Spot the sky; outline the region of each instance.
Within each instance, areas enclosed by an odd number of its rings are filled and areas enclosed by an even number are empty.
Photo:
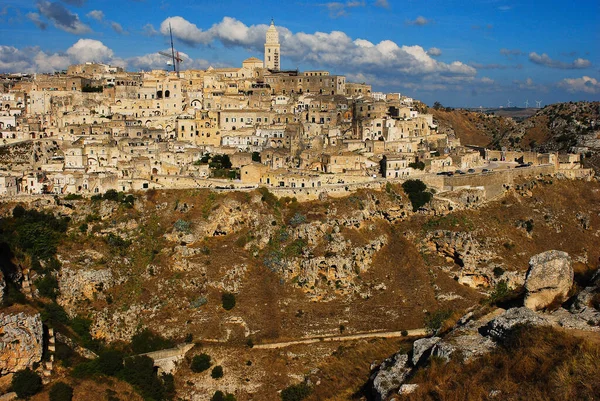
[[[156,52],[169,50],[168,26],[170,22],[176,47],[184,59],[181,69],[234,66],[241,67],[242,60],[253,56],[262,59],[266,31],[273,18],[280,35],[282,69],[322,69],[347,77],[347,81],[372,84],[374,91],[399,92],[431,105],[437,101],[452,107],[474,107],[525,106],[527,100],[530,107],[566,101],[600,100],[600,0],[528,0],[419,0],[304,1],[228,0],[206,1],[190,0],[1,0],[0,5],[0,73],[61,71],[69,65],[91,61],[123,66],[129,71],[168,69],[165,58]]]

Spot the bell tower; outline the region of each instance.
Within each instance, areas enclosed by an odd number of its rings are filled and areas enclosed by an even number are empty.
[[[279,35],[272,19],[270,27],[267,29],[265,47],[264,63],[264,67],[270,70],[279,71],[280,69],[280,50]]]

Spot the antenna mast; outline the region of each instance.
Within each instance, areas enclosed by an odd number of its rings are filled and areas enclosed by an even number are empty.
[[[174,71],[176,72],[178,78],[180,77],[179,74],[179,70],[178,66],[179,62],[179,57],[176,58],[174,48],[173,37],[172,33],[171,24],[169,23],[170,40],[171,44],[171,53]]]

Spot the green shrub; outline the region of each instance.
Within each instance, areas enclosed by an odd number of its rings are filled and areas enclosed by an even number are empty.
[[[195,355],[192,359],[192,361],[190,367],[193,372],[198,373],[202,372],[210,368],[211,364],[212,365],[210,356],[204,353],[203,353],[199,355]]]
[[[83,196],[79,194],[67,194],[64,199],[67,200],[79,200],[83,199]]]
[[[71,401],[73,397],[73,388],[69,385],[63,382],[58,382],[53,384],[51,388],[49,393],[49,397],[50,401]]]
[[[145,353],[174,347],[175,345],[173,341],[169,339],[166,339],[148,329],[144,329],[133,336],[131,342],[131,347],[133,352],[137,354]]]
[[[441,309],[431,313],[427,313],[425,317],[425,326],[429,332],[435,333],[441,328],[444,321],[448,319],[452,314],[452,310]]]
[[[157,375],[154,369],[154,362],[150,357],[143,355],[145,356],[137,356],[125,359],[122,375],[124,379],[135,387],[146,400],[156,400],[156,401],[165,399],[165,389],[163,383]]]
[[[19,398],[27,399],[27,398],[36,394],[42,389],[42,380],[40,376],[35,372],[27,368],[27,369],[16,372],[13,377],[11,382],[12,386],[12,390],[16,393]]]
[[[214,379],[219,379],[223,377],[223,370],[222,366],[218,365],[214,367],[211,372],[211,377]]]
[[[222,294],[222,305],[225,310],[230,310],[234,308],[236,304],[236,299],[234,294],[232,293],[228,293],[228,292]]]
[[[215,394],[211,397],[211,401],[236,401],[236,399],[234,395],[229,393],[225,394],[221,391],[219,390],[214,393]]]
[[[52,302],[44,305],[42,310],[40,314],[43,322],[49,326],[53,327],[58,324],[68,325],[70,321],[68,316],[64,309],[59,305],[54,302]]]
[[[427,187],[422,181],[418,180],[406,180],[402,185],[404,191],[408,196],[413,208],[413,211],[417,211],[421,207],[430,202],[433,196],[430,192],[425,191]]]
[[[52,274],[48,273],[43,276],[43,277],[36,279],[34,283],[39,292],[42,297],[46,297],[56,301],[56,298],[59,293],[58,282],[56,278]]]
[[[191,228],[191,223],[181,219],[178,219],[174,224],[174,229],[179,232],[189,233]]]
[[[115,350],[108,350],[101,353],[100,354],[97,360],[97,364],[99,372],[106,375],[114,376],[123,369],[123,353],[119,351]]]
[[[293,385],[288,387],[281,392],[281,397],[282,401],[300,401],[308,397],[311,393],[311,388],[305,383],[298,383],[300,384]]]

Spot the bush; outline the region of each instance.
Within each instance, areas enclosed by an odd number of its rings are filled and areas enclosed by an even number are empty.
[[[174,224],[174,229],[179,232],[189,233],[191,228],[191,223],[181,219],[178,219]]]
[[[169,339],[166,339],[148,329],[145,329],[140,332],[136,333],[132,338],[131,343],[131,348],[134,353],[138,354],[150,352],[174,347],[175,345],[173,341]]]
[[[435,333],[441,328],[444,321],[448,319],[452,314],[451,310],[440,309],[432,313],[427,313],[425,317],[425,326],[429,332]]]
[[[212,365],[210,356],[204,353],[202,353],[202,354],[194,356],[191,363],[190,367],[193,372],[198,373],[202,372],[210,368],[211,364]]]
[[[79,194],[67,194],[64,199],[67,200],[79,200],[83,199],[83,196]]]
[[[433,195],[429,192],[425,191],[427,187],[422,181],[418,180],[406,180],[402,185],[404,191],[408,196],[411,203],[413,207],[413,211],[417,211],[421,207],[428,203],[432,199]]]
[[[51,274],[47,273],[41,278],[36,279],[34,283],[39,292],[42,297],[46,297],[55,300],[59,292],[58,283],[57,279]]]
[[[222,305],[225,310],[230,310],[234,308],[236,304],[236,302],[235,295],[231,293],[223,293],[222,296]]]
[[[67,314],[63,308],[59,305],[53,302],[51,303],[45,304],[41,313],[41,317],[43,322],[51,327],[53,327],[58,324],[69,325],[69,318]]]
[[[311,388],[305,383],[298,383],[300,384],[293,385],[288,387],[281,392],[282,401],[300,401],[308,397],[311,393]]]
[[[236,401],[235,395],[227,393],[226,395],[221,391],[219,390],[214,393],[215,394],[211,397],[211,401]]]
[[[214,379],[219,379],[223,377],[223,370],[222,366],[218,365],[214,367],[211,372],[211,377]]]
[[[73,397],[73,388],[69,385],[63,382],[56,382],[51,388],[49,393],[49,397],[50,401],[71,401]]]
[[[165,389],[162,382],[158,377],[154,369],[154,362],[149,356],[137,356],[125,359],[124,367],[122,375],[124,379],[138,389],[138,390],[145,399],[156,400],[163,400],[165,397]]]
[[[27,399],[27,398],[36,394],[42,389],[42,380],[40,376],[36,373],[28,368],[27,369],[19,371],[15,373],[12,379],[12,390],[16,393],[19,398]]]
[[[409,162],[408,167],[415,169],[422,170],[424,170],[425,166],[424,162],[420,161],[418,162],[410,163]]]
[[[108,350],[101,353],[100,354],[97,360],[98,368],[99,372],[109,376],[113,376],[123,369],[123,353],[119,351],[115,350]]]

